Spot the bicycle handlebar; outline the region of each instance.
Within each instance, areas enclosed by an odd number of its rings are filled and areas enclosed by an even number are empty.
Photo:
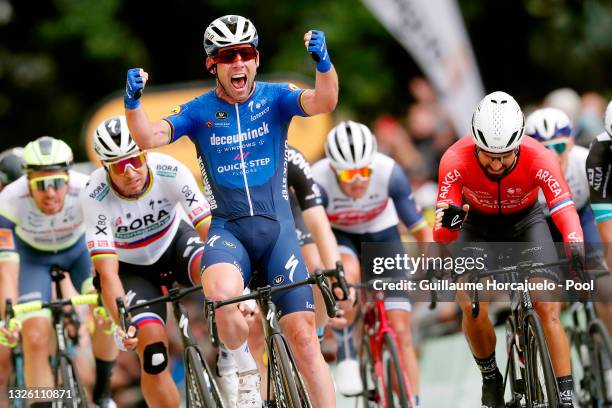
[[[287,291],[303,285],[316,284],[322,293],[327,313],[330,318],[335,317],[337,312],[335,298],[324,277],[335,277],[343,293],[345,299],[348,298],[348,290],[341,262],[336,262],[336,268],[326,270],[318,269],[306,279],[288,284],[276,286],[272,287],[268,285],[257,289],[248,294],[235,297],[220,301],[214,301],[209,298],[205,299],[205,311],[208,321],[210,339],[213,345],[217,346],[219,342],[217,334],[216,324],[214,320],[215,309],[229,305],[243,302],[249,300],[262,300],[277,293]]]

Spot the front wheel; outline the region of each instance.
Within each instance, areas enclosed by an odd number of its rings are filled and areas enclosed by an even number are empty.
[[[365,334],[362,340],[359,356],[360,374],[361,380],[363,384],[363,408],[377,408],[383,406],[382,395],[383,391],[379,389],[374,363],[373,357],[370,345],[370,335]]]
[[[597,396],[597,403],[601,405],[608,406],[612,406],[612,390],[608,390],[606,386],[606,374],[611,375],[612,367],[612,347],[610,337],[606,328],[600,320],[594,320],[589,327],[589,334],[591,335],[593,347],[592,348],[593,377],[596,388],[595,392]]]
[[[185,351],[186,392],[187,407],[206,408],[224,407],[212,377],[201,356],[197,347],[188,347]]]
[[[528,406],[533,407],[560,407],[559,395],[557,384],[554,374],[550,357],[540,320],[534,312],[525,317],[526,322],[525,339],[526,348],[525,353],[525,360],[527,380],[527,398]]]
[[[389,333],[383,333],[382,353],[385,388],[385,396],[387,408],[410,408],[412,407],[407,376],[402,367],[401,361],[399,355],[397,344],[393,336]]]
[[[272,334],[269,340],[269,358],[268,363],[274,387],[274,391],[276,398],[277,406],[283,406],[295,408],[303,408],[310,407],[309,401],[304,401],[296,382],[295,374],[297,370],[290,359],[288,347],[285,340],[281,334]]]
[[[56,388],[62,392],[65,398],[57,401],[55,406],[63,408],[65,407],[76,408],[87,408],[88,405],[86,395],[82,386],[75,366],[72,360],[68,356],[63,353],[61,353],[58,360],[58,366],[56,369]]]

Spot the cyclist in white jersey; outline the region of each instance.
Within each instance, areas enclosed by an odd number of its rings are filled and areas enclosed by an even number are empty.
[[[94,134],[94,149],[103,166],[92,173],[90,181],[80,197],[84,209],[87,245],[96,271],[95,284],[100,288],[103,299],[115,322],[119,322],[115,299],[121,296],[127,305],[136,304],[162,295],[162,287],[177,282],[188,287],[199,280],[200,262],[210,222],[210,207],[200,191],[194,177],[184,165],[167,155],[142,152],[132,139],[124,116],[110,118],[99,125]],[[147,404],[152,407],[178,407],[180,402],[179,394],[168,368],[168,339],[165,331],[166,305],[160,304],[132,313],[132,326],[125,334],[119,327],[114,334],[121,350],[136,349],[142,365],[141,378],[142,390]],[[135,326],[139,329],[135,337]]]
[[[0,194],[0,306],[4,308],[6,298],[18,299],[19,303],[36,300],[50,301],[52,294],[51,267],[58,266],[69,273],[72,282],[76,289],[84,293],[91,292],[91,263],[88,259],[84,236],[83,214],[77,196],[84,187],[88,177],[70,169],[73,159],[72,151],[68,145],[60,140],[45,136],[27,144],[23,153],[27,174],[7,186]],[[25,383],[29,387],[53,387],[53,377],[49,363],[49,344],[52,338],[48,310],[29,314],[23,318],[22,337]],[[115,406],[110,397],[110,376],[117,352],[111,336],[105,335],[101,324],[97,324],[92,338],[93,352],[96,359],[96,382],[93,395],[96,406]],[[30,406],[51,406],[51,401],[36,401]],[[7,367],[9,362],[4,363],[0,366]]]
[[[314,178],[321,188],[324,206],[337,239],[348,283],[360,282],[360,268],[359,259],[362,242],[385,242],[393,245],[401,242],[398,230],[400,218],[418,242],[432,242],[432,234],[415,203],[406,176],[394,160],[378,152],[375,138],[366,126],[352,121],[345,121],[330,131],[325,148],[326,158],[316,163],[312,168]],[[414,395],[418,394],[418,367],[411,340],[409,320],[410,304],[403,294],[387,294],[386,305],[390,324],[398,336],[401,355],[408,371]],[[351,333],[353,329],[334,330],[339,347],[336,381],[339,389],[343,394],[355,394],[361,392],[361,383],[353,380],[358,370]],[[355,314],[354,310],[345,310],[350,326]],[[371,279],[371,272],[364,271],[366,280]]]

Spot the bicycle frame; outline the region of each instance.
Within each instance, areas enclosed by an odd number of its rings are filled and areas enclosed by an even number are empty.
[[[375,381],[383,391],[387,384],[385,383],[383,361],[383,343],[385,334],[389,334],[395,343],[398,344],[397,335],[390,325],[388,319],[384,301],[384,292],[376,290],[370,292],[374,302],[367,302],[364,308],[363,317],[364,332],[367,336],[374,366]],[[409,406],[413,407],[412,395],[406,369],[402,357],[399,362],[403,378],[402,380],[406,386],[409,400]],[[382,397],[386,408],[388,404],[386,397]]]

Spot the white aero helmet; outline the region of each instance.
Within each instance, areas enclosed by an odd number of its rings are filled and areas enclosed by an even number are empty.
[[[114,161],[118,159],[138,153],[140,150],[131,136],[127,123],[126,117],[122,115],[112,117],[103,121],[96,129],[93,136],[93,142],[94,150],[98,158],[102,161]]]
[[[496,91],[486,96],[481,100],[473,114],[472,121],[472,136],[477,146],[484,151],[492,153],[503,153],[511,151],[519,146],[524,136],[525,119],[520,107],[513,97],[504,92]]]
[[[565,137],[570,137],[572,132],[572,124],[567,114],[560,109],[548,107],[536,110],[527,117],[525,127],[525,134],[541,142],[544,142],[558,138]]]
[[[334,168],[338,170],[349,169],[356,169],[368,166],[372,162],[377,151],[377,143],[375,138],[368,127],[362,124],[351,121],[343,121],[335,127],[329,132],[325,146],[325,153]]]
[[[257,48],[258,44],[258,35],[255,27],[251,21],[244,17],[236,15],[228,15],[218,18],[209,24],[204,33],[204,47],[208,56],[212,56],[221,48],[243,44],[250,44]]]
[[[604,126],[607,133],[612,137],[612,101],[610,101],[606,109],[605,113],[604,122]]]

